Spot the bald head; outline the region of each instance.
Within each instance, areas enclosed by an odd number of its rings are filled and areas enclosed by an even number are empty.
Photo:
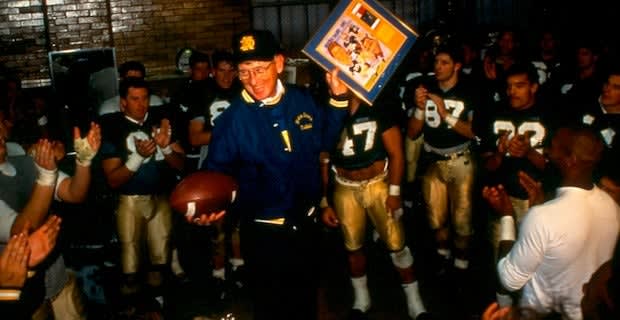
[[[603,143],[597,134],[589,128],[580,128],[560,128],[556,133],[553,139],[549,157],[551,160],[565,169],[572,169],[578,172],[590,174],[594,168],[600,161],[604,147]]]

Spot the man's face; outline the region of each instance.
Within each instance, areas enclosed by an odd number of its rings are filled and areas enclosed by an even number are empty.
[[[515,74],[507,77],[507,85],[506,92],[509,99],[510,104],[513,109],[519,110],[523,110],[528,108],[535,104],[535,95],[538,88],[538,84],[530,82],[526,74]]]
[[[284,68],[284,58],[280,55],[276,55],[272,61],[264,61],[252,60],[241,62],[238,67],[239,78],[245,89],[255,100],[262,100],[276,95],[278,75]]]
[[[449,54],[443,53],[438,53],[435,58],[434,68],[435,76],[438,81],[447,81],[454,77],[460,67],[460,64],[454,62]]]
[[[588,68],[594,65],[597,59],[597,57],[593,52],[593,51],[587,48],[579,48],[576,53],[577,65],[580,69]]]
[[[220,88],[224,89],[228,89],[232,86],[236,76],[238,75],[234,67],[230,62],[226,61],[222,61],[218,63],[213,71],[214,78],[216,83]]]
[[[196,62],[191,68],[191,78],[192,80],[197,81],[205,80],[209,77],[210,70],[208,62]]]
[[[143,121],[146,114],[148,110],[149,102],[148,90],[145,88],[139,88],[129,87],[126,97],[121,97],[121,111],[127,116],[137,121]]]
[[[603,87],[601,97],[601,104],[605,107],[616,107],[620,106],[620,75],[610,75]]]

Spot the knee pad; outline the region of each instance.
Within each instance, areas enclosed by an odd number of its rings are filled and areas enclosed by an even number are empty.
[[[408,247],[406,245],[401,251],[395,252],[390,253],[391,258],[393,263],[397,268],[404,269],[410,267],[413,263],[413,257]]]

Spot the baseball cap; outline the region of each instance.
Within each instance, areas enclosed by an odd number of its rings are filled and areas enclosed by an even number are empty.
[[[236,62],[241,62],[249,60],[258,60],[265,61],[273,59],[274,56],[281,51],[280,45],[271,32],[267,30],[247,30],[236,35],[233,39],[233,52]]]

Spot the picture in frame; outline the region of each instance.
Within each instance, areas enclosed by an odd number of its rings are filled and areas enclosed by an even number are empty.
[[[319,65],[326,70],[331,70],[335,67],[340,70],[339,76],[349,88],[368,104],[372,104],[413,45],[418,36],[414,30],[395,16],[381,4],[373,0],[341,0],[332,11],[324,23],[303,48],[302,52]]]

